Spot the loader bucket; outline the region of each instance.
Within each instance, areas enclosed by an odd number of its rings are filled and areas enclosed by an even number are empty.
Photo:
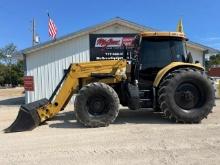
[[[22,105],[21,106],[16,119],[9,127],[4,130],[5,133],[18,132],[26,131],[31,130],[32,130],[38,126],[39,124],[40,126],[41,121],[39,116],[37,110],[38,109],[43,106],[47,105],[49,102],[49,100],[47,99],[42,99],[28,104]]]

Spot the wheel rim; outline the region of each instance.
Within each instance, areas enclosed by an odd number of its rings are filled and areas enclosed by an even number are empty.
[[[90,97],[87,102],[88,111],[91,115],[96,116],[102,115],[107,113],[108,111],[107,105],[105,97],[97,96],[92,96],[94,97]]]
[[[201,102],[201,92],[196,85],[195,85],[191,83],[181,83],[177,88],[175,92],[175,101],[178,106],[186,110],[190,110],[194,108],[198,108],[200,106]]]

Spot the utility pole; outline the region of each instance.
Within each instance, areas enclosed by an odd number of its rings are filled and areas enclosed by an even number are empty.
[[[32,23],[31,29],[32,35],[32,46],[34,46],[40,43],[40,37],[39,36],[36,32],[36,23],[34,17],[31,23]]]
[[[36,34],[35,30],[36,26],[35,25],[35,19],[33,17],[32,24],[32,46],[36,45],[35,44],[35,37],[36,35],[35,32]]]

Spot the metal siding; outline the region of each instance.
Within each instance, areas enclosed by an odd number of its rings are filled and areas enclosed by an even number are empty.
[[[27,64],[27,75],[34,76],[35,91],[31,92],[31,91],[26,92],[26,101],[27,103],[38,100],[45,97],[49,98],[58,83],[61,79],[63,75],[65,69],[67,69],[70,64],[80,62],[85,62],[89,61],[89,36],[88,35],[66,42],[56,46],[38,51],[27,56],[26,60]]]
[[[197,61],[201,62],[199,63],[203,65],[204,60],[203,62],[203,51],[201,51],[197,49],[189,47],[187,49],[189,53],[190,51],[193,58],[193,62]]]

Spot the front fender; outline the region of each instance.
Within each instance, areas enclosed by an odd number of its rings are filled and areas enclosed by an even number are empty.
[[[195,68],[201,70],[205,71],[204,70],[204,66],[203,68],[202,65],[198,63],[198,64],[187,63],[181,62],[174,62],[170,63],[170,64],[166,66],[158,72],[153,84],[154,87],[158,87],[161,81],[169,72],[179,68],[184,68],[186,67],[190,68],[188,67]]]

